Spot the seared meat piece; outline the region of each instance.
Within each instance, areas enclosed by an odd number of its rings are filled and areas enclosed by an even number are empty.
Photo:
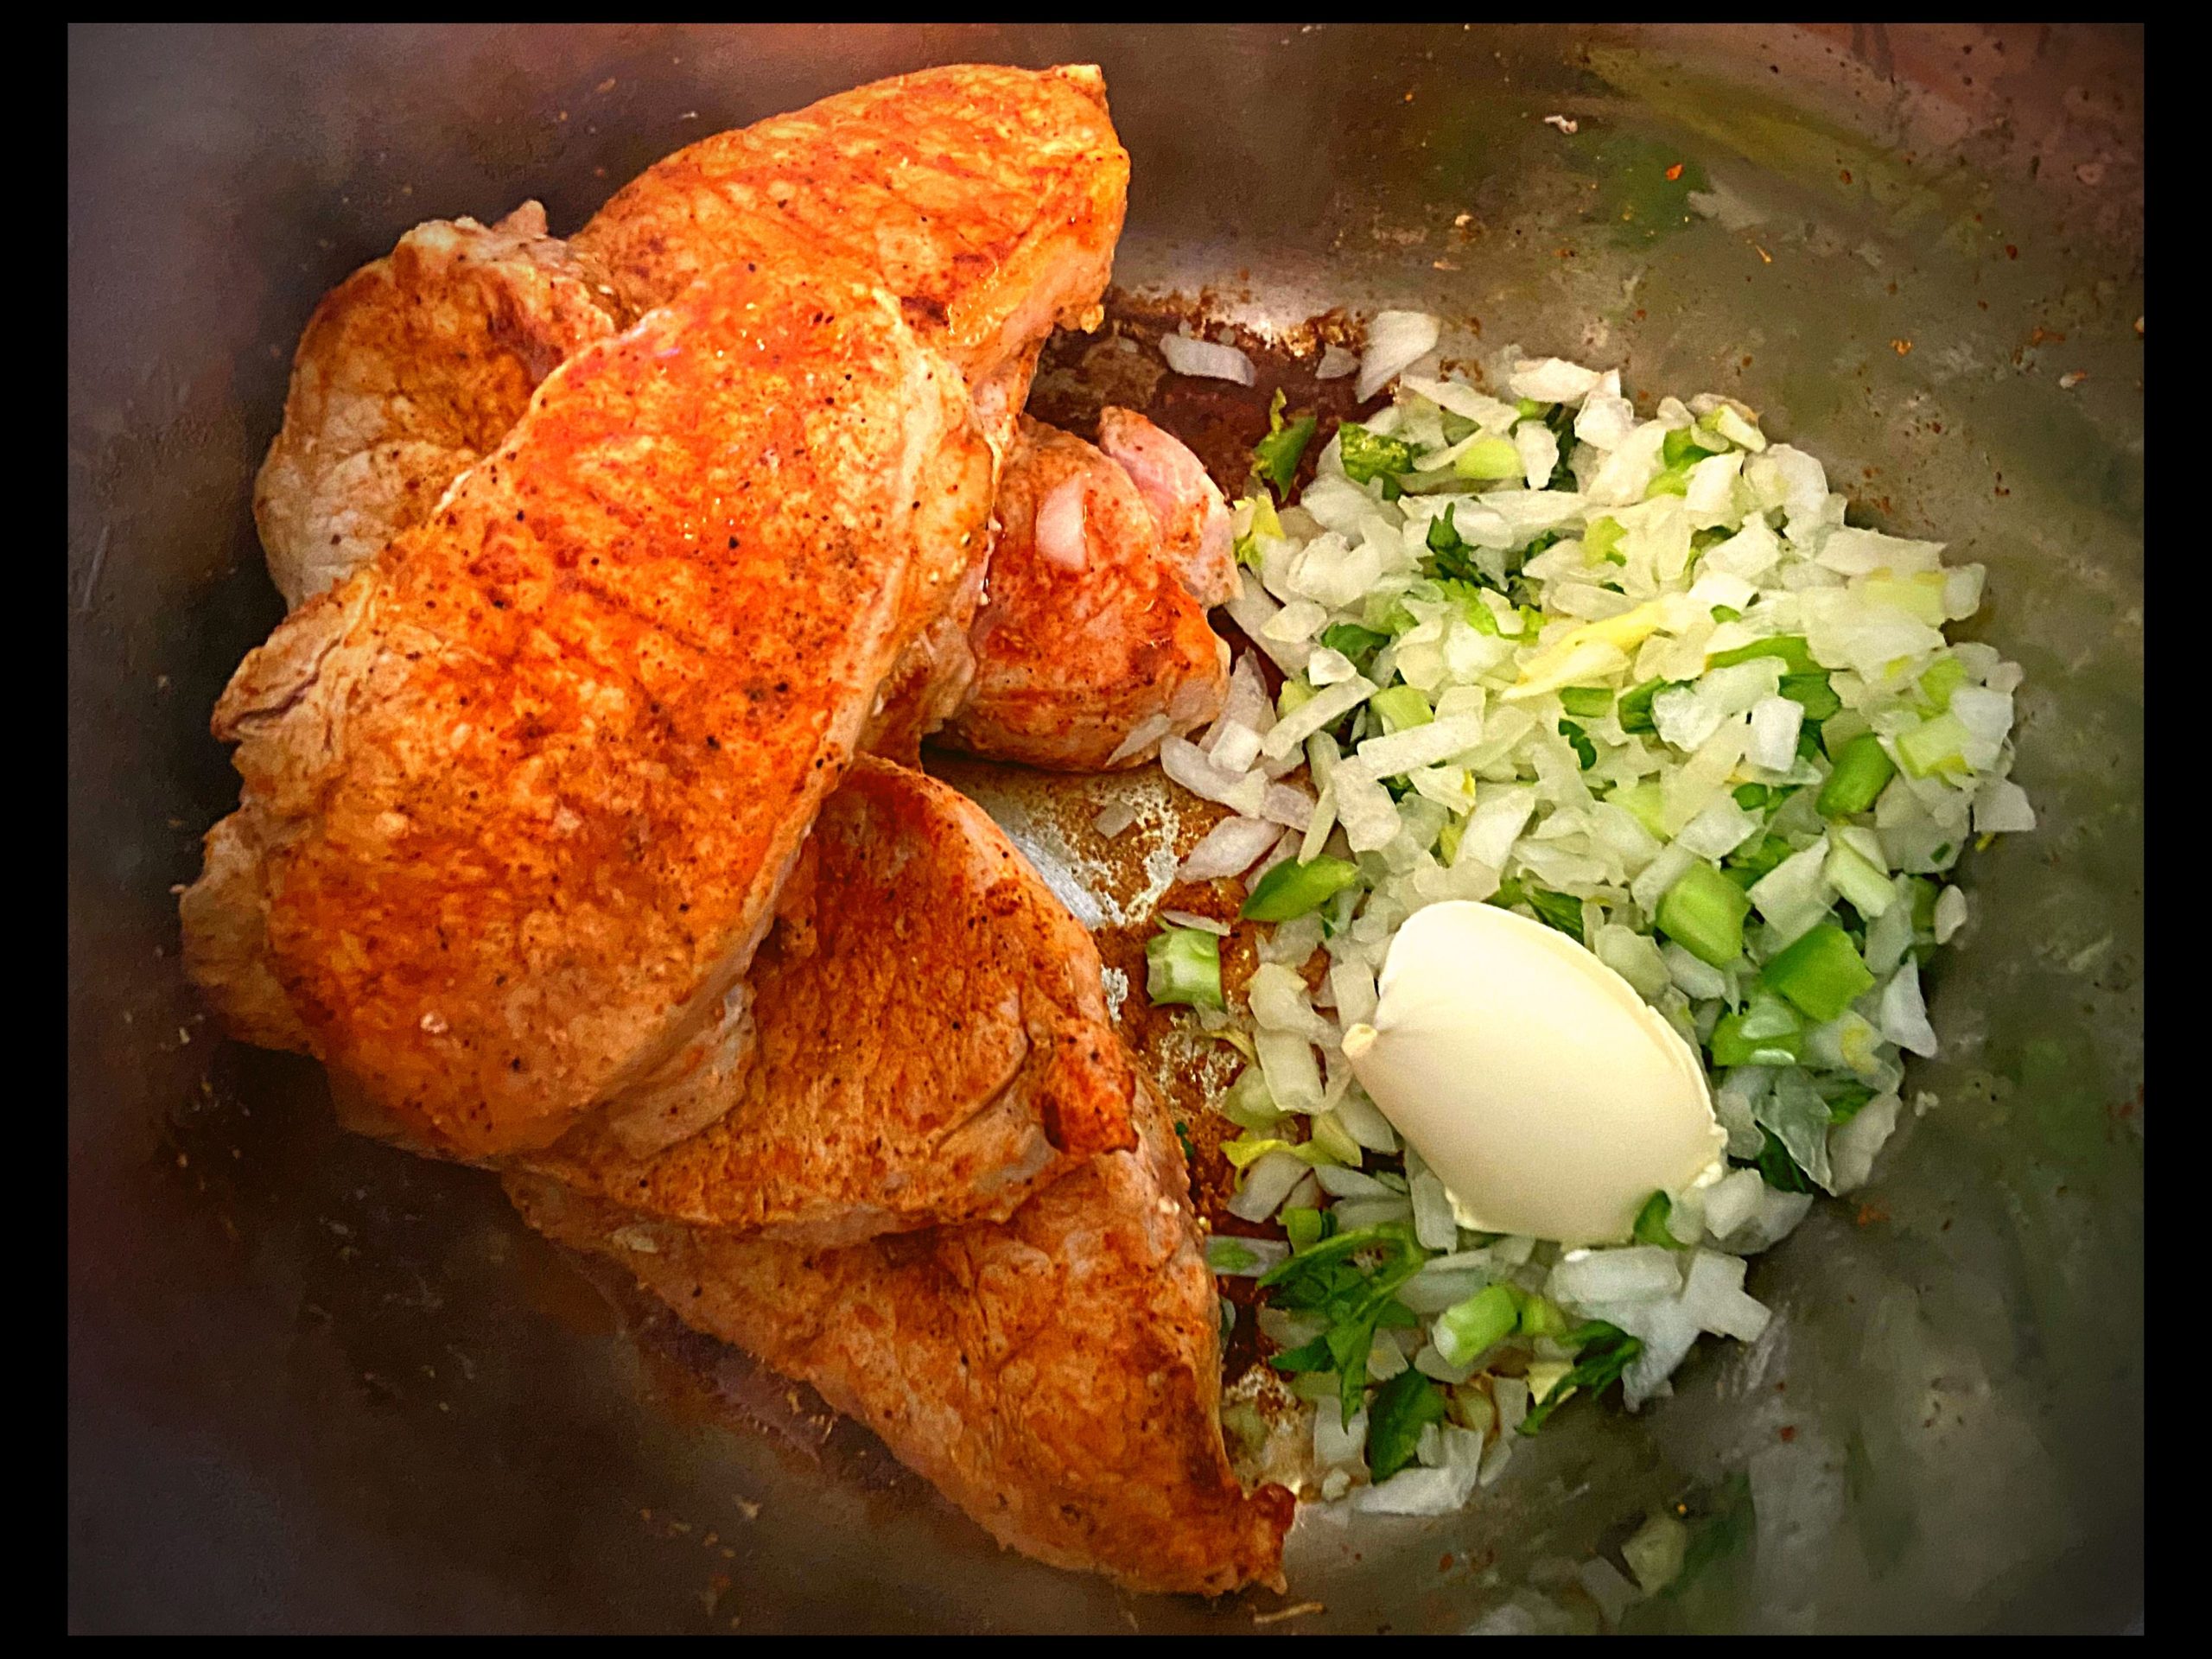
[[[401,531],[428,518],[455,476],[504,441],[543,378],[575,351],[628,325],[631,311],[588,257],[547,234],[543,208],[532,200],[489,229],[472,219],[426,222],[406,233],[390,256],[365,266],[323,297],[296,348],[283,425],[256,481],[255,513],[273,581],[292,607],[350,575]]]
[[[1128,474],[1088,442],[1026,418],[1001,476],[996,511],[1000,526],[989,565],[986,598],[971,633],[977,669],[968,703],[935,741],[984,755],[1061,769],[1090,771],[1141,764],[1155,754],[1161,737],[1201,727],[1218,713],[1226,693],[1228,652],[1162,553],[1157,523]]]
[[[245,823],[219,833],[264,850],[270,971],[320,1059],[417,1138],[452,1154],[479,1158],[550,1144],[600,1103],[662,1113],[686,1093],[720,1101],[745,1010],[733,1000],[801,839],[849,760],[887,673],[927,616],[913,591],[935,574],[931,550],[965,550],[983,535],[991,462],[957,372],[913,337],[891,295],[817,262],[804,270],[729,268],[555,371],[500,449],[463,476],[434,519],[404,534],[348,582],[301,608],[243,664],[216,710],[217,735],[238,741]]]
[[[975,385],[1061,326],[1095,327],[1125,208],[1128,161],[1110,124],[1101,72],[1087,64],[1033,72],[995,65],[954,65],[880,80],[694,144],[664,159],[617,193],[574,240],[604,268],[638,310],[671,299],[704,272],[727,262],[832,256],[874,272],[904,302],[917,332],[947,353]]]
[[[523,1157],[525,1167],[639,1211],[698,1224],[832,1244],[950,1221],[1006,1218],[1031,1191],[1101,1152],[1130,1147],[1130,1068],[1106,1010],[1100,959],[1092,941],[981,809],[942,782],[863,757],[824,809],[749,978],[757,1038],[733,1105],[702,1132],[652,1156],[635,1156],[610,1126],[588,1120],[548,1151]]]
[[[507,1189],[526,1221],[557,1241],[613,1257],[691,1325],[747,1349],[861,1421],[1003,1544],[1058,1567],[1100,1572],[1135,1591],[1222,1593],[1251,1582],[1281,1587],[1281,1548],[1294,1502],[1279,1485],[1243,1494],[1230,1471],[1221,1438],[1217,1298],[1188,1196],[1187,1174],[1157,1094],[1143,1082],[1137,1112],[1139,1149],[1102,1155],[1032,1197],[1006,1224],[952,1227],[817,1250],[646,1217],[534,1175],[511,1174]]]
[[[1161,550],[1187,591],[1206,609],[1225,604],[1238,593],[1231,518],[1225,499],[1193,451],[1136,411],[1109,406],[1101,410],[1098,447],[1130,474],[1159,528]]]

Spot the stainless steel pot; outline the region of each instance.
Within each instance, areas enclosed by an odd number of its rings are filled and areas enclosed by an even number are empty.
[[[1827,1205],[1753,1279],[1789,1322],[1778,1349],[1706,1355],[1642,1417],[1570,1413],[1465,1516],[1298,1531],[1290,1561],[1301,1630],[1596,1623],[1570,1572],[1658,1503],[1684,1503],[1722,1550],[1682,1594],[1630,1611],[1631,1629],[2120,1629],[2142,1593],[2142,34],[2139,29],[79,29],[70,37],[69,1615],[87,1629],[1243,1630],[1278,1601],[1143,1601],[1002,1554],[870,1443],[747,1368],[665,1338],[634,1343],[570,1265],[519,1229],[485,1177],[413,1160],[335,1131],[315,1067],[221,1042],[180,978],[172,893],[236,785],[205,723],[217,689],[277,615],[247,512],[251,473],[277,419],[290,346],[317,296],[425,216],[498,213],[534,194],[570,229],[620,181],[679,143],[887,73],[957,59],[1103,63],[1135,175],[1120,282],[1262,326],[1395,302],[1440,309],[1469,353],[1508,342],[1623,364],[1634,389],[1734,391],[1811,444],[1876,518],[1990,565],[1986,633],[2027,665],[2019,768],[2044,823],[1970,862],[1974,923],[1934,995],[1947,1053],[1914,1079],[1942,1103],[1910,1125],[1862,1207]]]

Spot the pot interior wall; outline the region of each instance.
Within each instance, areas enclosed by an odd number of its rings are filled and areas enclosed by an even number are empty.
[[[884,73],[957,60],[1101,62],[1135,170],[1118,282],[1262,330],[1389,304],[1437,309],[1470,360],[1510,344],[1618,365],[1637,393],[1728,391],[1817,453],[1878,526],[1942,537],[1991,569],[1983,633],[2026,665],[2018,767],[2044,823],[1969,862],[1974,924],[1932,995],[1947,1052],[1911,1080],[1942,1103],[1910,1124],[1861,1205],[1829,1205],[1752,1274],[1787,1320],[1781,1340],[1704,1356],[1643,1416],[1567,1413],[1471,1512],[1444,1522],[1302,1523],[1291,1550],[1300,1630],[1595,1622],[1562,1575],[1659,1504],[1681,1503],[1738,1546],[1631,1625],[1711,1629],[2119,1628],[2139,1611],[2142,1580],[2142,526],[2140,31],[2113,29],[79,29],[70,41],[70,1616],[78,1628],[1198,1630],[1246,1628],[1277,1599],[1144,1600],[1000,1553],[865,1436],[746,1365],[657,1326],[634,1337],[575,1266],[518,1227],[489,1179],[340,1135],[315,1066],[221,1042],[181,981],[172,887],[197,872],[197,836],[236,797],[206,717],[227,672],[280,614],[252,537],[250,480],[279,415],[290,346],[319,294],[426,216],[496,216],[531,194],[569,231],[626,178],[679,144]],[[970,768],[961,778],[1050,862],[1052,787]]]

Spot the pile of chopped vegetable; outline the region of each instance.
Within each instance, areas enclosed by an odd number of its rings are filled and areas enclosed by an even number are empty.
[[[1313,1467],[1320,1496],[1393,1513],[1456,1509],[1566,1402],[1620,1383],[1630,1408],[1657,1395],[1701,1332],[1756,1340],[1770,1316],[1743,1287],[1746,1258],[1788,1235],[1815,1198],[1859,1185],[1901,1113],[1904,1053],[1936,1054],[1920,968],[1967,920],[1965,895],[1948,880],[1967,842],[2035,825],[2025,794],[2008,779],[2018,666],[1943,631],[1978,608],[1983,569],[1941,563],[1942,546],[1851,526],[1818,459],[1765,436],[1752,410],[1711,394],[1637,416],[1618,375],[1550,359],[1501,364],[1504,398],[1462,380],[1404,373],[1389,408],[1333,434],[1295,505],[1285,494],[1316,425],[1278,403],[1236,523],[1243,586],[1230,613],[1282,676],[1279,693],[1249,653],[1212,728],[1162,749],[1169,776],[1231,811],[1187,857],[1181,877],[1241,883],[1243,916],[1266,925],[1240,1007],[1224,997],[1216,931],[1171,925],[1151,943],[1149,988],[1254,1057],[1218,1107],[1242,1131],[1223,1148],[1242,1175],[1232,1212],[1281,1236],[1212,1238],[1216,1273],[1256,1278],[1271,1364],[1313,1408]],[[1715,1183],[1650,1197],[1627,1243],[1588,1250],[1461,1230],[1445,1191],[1354,1081],[1340,1036],[1375,1011],[1376,976],[1398,925],[1421,906],[1453,898],[1511,906],[1573,937],[1630,983],[1705,1058],[1732,1170]],[[1435,343],[1432,322],[1387,330],[1393,354]]]

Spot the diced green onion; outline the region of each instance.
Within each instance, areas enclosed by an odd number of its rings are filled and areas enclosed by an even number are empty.
[[[1914,778],[1925,777],[1938,772],[1967,770],[1964,750],[1970,734],[1955,714],[1944,712],[1896,736],[1897,760]]]
[[[1741,646],[1712,655],[1707,658],[1707,668],[1725,667],[1765,657],[1779,658],[1785,664],[1785,676],[1821,673],[1821,665],[1812,658],[1806,639],[1802,636],[1785,635],[1756,640]]]
[[[1274,1105],[1261,1067],[1250,1064],[1224,1094],[1217,1109],[1242,1128],[1263,1132],[1273,1129],[1286,1115]]]
[[[1616,551],[1625,533],[1625,527],[1611,517],[1601,517],[1589,523],[1584,531],[1583,543],[1586,559],[1591,563],[1607,561],[1625,565],[1625,555]]]
[[[1444,511],[1430,522],[1426,536],[1426,543],[1432,552],[1440,555],[1454,554],[1462,550],[1465,544],[1457,532],[1454,519],[1457,504],[1447,504]]]
[[[1310,1142],[1338,1161],[1353,1168],[1359,1167],[1363,1160],[1362,1150],[1332,1110],[1315,1114],[1310,1121]]]
[[[1726,967],[1742,953],[1743,922],[1751,906],[1746,893],[1710,864],[1694,864],[1661,898],[1654,918],[1658,928],[1700,959],[1714,967]]]
[[[1154,1005],[1176,1003],[1220,1009],[1226,1007],[1221,986],[1217,936],[1202,930],[1170,927],[1164,930],[1147,943],[1147,996]]]
[[[1278,387],[1269,410],[1269,433],[1259,441],[1254,450],[1254,469],[1280,494],[1287,493],[1296,474],[1300,461],[1318,425],[1316,415],[1306,412],[1287,424],[1281,418],[1286,394]]]
[[[1875,978],[1840,925],[1829,921],[1817,925],[1766,963],[1761,979],[1815,1022],[1825,1023],[1847,1010],[1853,1001],[1873,985]]]
[[[1836,757],[1830,777],[1823,785],[1816,803],[1821,816],[1831,818],[1848,817],[1870,810],[1895,774],[1896,766],[1877,737],[1870,731],[1852,739]]]
[[[1656,733],[1651,710],[1653,699],[1660,690],[1666,689],[1670,683],[1655,679],[1643,683],[1622,693],[1618,700],[1618,713],[1620,723],[1624,733]]]
[[[1382,720],[1386,733],[1394,733],[1433,721],[1433,713],[1425,696],[1414,686],[1397,684],[1375,693],[1368,700],[1368,707]]]
[[[1808,721],[1825,721],[1841,709],[1840,699],[1832,688],[1829,676],[1825,671],[1813,673],[1784,675],[1779,684],[1780,695],[1799,703],[1804,711],[1803,719]]]
[[[1382,1386],[1370,1406],[1365,1449],[1371,1478],[1377,1484],[1387,1480],[1413,1461],[1424,1428],[1444,1421],[1447,1411],[1446,1399],[1434,1382],[1421,1371],[1408,1367]]]
[[[1245,919],[1277,922],[1291,919],[1317,909],[1339,892],[1359,880],[1358,866],[1348,861],[1322,855],[1306,863],[1289,858],[1270,868],[1249,894],[1239,913]]]
[[[1633,1238],[1643,1243],[1673,1249],[1683,1249],[1690,1247],[1672,1235],[1668,1224],[1671,1211],[1671,1200],[1664,1191],[1655,1191],[1638,1211],[1632,1228]]]
[[[1382,436],[1357,423],[1344,423],[1338,429],[1340,461],[1347,476],[1363,485],[1382,474],[1403,473],[1414,465],[1411,446],[1398,439]]]
[[[1227,1235],[1216,1235],[1206,1239],[1205,1254],[1209,1269],[1217,1274],[1234,1274],[1245,1271],[1257,1265],[1260,1258],[1245,1241]]]
[[[1597,753],[1594,744],[1580,726],[1571,721],[1562,719],[1558,723],[1557,729],[1576,753],[1580,768],[1586,771],[1597,764]]]
[[[1933,932],[1935,907],[1941,891],[1940,884],[1927,878],[1916,876],[1910,879],[1910,887],[1912,897],[1912,918],[1915,931],[1920,933]]]
[[[1323,631],[1319,638],[1324,645],[1355,660],[1370,654],[1389,642],[1390,635],[1352,623],[1338,623]]]
[[[1592,687],[1569,687],[1559,693],[1565,713],[1580,718],[1600,717],[1611,707],[1614,695],[1609,689]]]
[[[1492,1284],[1436,1316],[1432,1339],[1446,1363],[1456,1366],[1466,1363],[1514,1331],[1520,1315],[1510,1292],[1504,1285]]]
[[[1459,476],[1472,480],[1490,481],[1511,478],[1522,474],[1524,467],[1517,446],[1502,437],[1485,437],[1474,442],[1456,458],[1452,467]]]

